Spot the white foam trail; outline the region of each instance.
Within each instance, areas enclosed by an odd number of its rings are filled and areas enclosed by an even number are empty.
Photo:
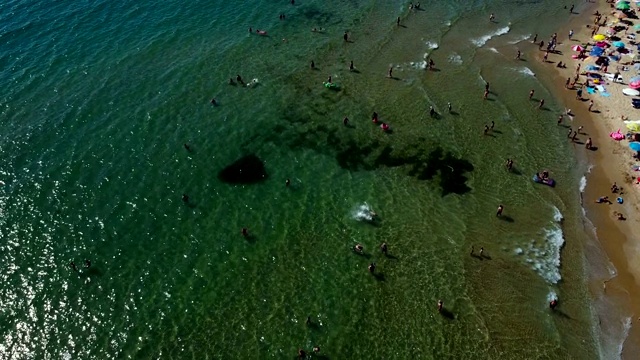
[[[475,39],[471,39],[471,42],[478,47],[482,47],[485,43],[494,37],[496,37],[508,33],[510,30],[509,26],[506,26],[486,35],[483,36]]]
[[[446,26],[451,26],[452,22],[451,24],[451,20],[447,20],[445,23]]]
[[[551,290],[550,291],[547,295],[547,302],[551,302],[553,300],[558,300],[558,297],[555,291]]]
[[[521,67],[523,68],[518,68],[517,71],[522,74],[529,76],[535,77],[536,76],[534,72],[530,69],[527,67]]]
[[[630,328],[631,330],[632,321],[631,317],[625,317],[623,325],[622,336],[620,337],[620,341],[617,348],[618,352],[618,358],[623,358],[621,357],[622,353],[624,344],[629,334]]]
[[[414,62],[410,62],[409,65],[416,69],[420,69],[423,70],[427,68],[427,61],[426,61],[422,60],[424,61]]]
[[[586,187],[587,183],[586,175],[583,175],[580,180],[579,183],[579,189],[580,193],[583,193]]]
[[[427,46],[427,48],[432,49],[437,49],[439,48],[439,44],[435,43],[436,42],[426,41],[425,43]]]
[[[561,250],[564,245],[564,236],[560,224],[562,222],[563,216],[559,209],[553,207],[553,216],[554,222],[550,227],[543,230],[543,239],[533,239],[524,249],[516,248],[516,254],[525,256],[525,260],[531,267],[535,271],[546,281],[551,284],[557,284],[561,279],[560,269],[561,265]]]
[[[528,40],[531,36],[531,34],[525,34],[527,35],[522,35],[513,40],[508,42],[508,44],[516,44],[523,41]]]
[[[369,204],[365,202],[365,203],[362,204],[357,206],[352,212],[352,218],[359,221],[369,221],[369,222],[374,220],[374,212],[371,208]]]
[[[457,65],[461,65],[463,63],[462,59],[460,55],[456,53],[452,53],[448,58],[448,61],[453,64]]]
[[[562,214],[559,209],[555,206],[552,207],[553,211],[553,218],[556,223],[561,223],[563,220],[564,219]]]
[[[490,47],[487,49],[495,53],[499,54],[499,52],[496,48],[492,47]]]

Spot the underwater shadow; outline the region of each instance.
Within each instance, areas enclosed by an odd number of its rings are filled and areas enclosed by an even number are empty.
[[[379,281],[384,281],[386,280],[384,274],[382,273],[374,273],[373,275],[376,280]]]
[[[519,175],[518,176],[522,175],[522,173],[518,168],[514,167],[512,167],[511,171],[508,171],[511,173],[515,175]]]
[[[439,312],[442,316],[448,319],[453,320],[455,319],[455,315],[450,311],[445,308],[442,308]]]
[[[231,184],[254,184],[265,180],[267,176],[263,161],[259,159],[256,155],[250,154],[239,159],[227,166],[218,173],[218,178],[223,182]]]
[[[511,217],[507,215],[501,215],[503,216],[498,216],[499,219],[503,221],[511,223],[515,222],[515,220]]]

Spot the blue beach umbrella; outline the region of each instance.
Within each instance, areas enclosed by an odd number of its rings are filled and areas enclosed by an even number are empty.
[[[625,44],[621,41],[616,41],[612,43],[613,46],[617,48],[624,48],[625,46]]]
[[[629,145],[630,148],[635,151],[640,151],[640,142],[631,142]]]
[[[604,50],[604,49],[597,47],[595,47],[591,50],[590,55],[591,56],[599,56],[603,54]]]

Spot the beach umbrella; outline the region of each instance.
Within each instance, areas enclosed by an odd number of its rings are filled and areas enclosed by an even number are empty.
[[[616,9],[621,10],[629,10],[630,8],[630,4],[625,2],[621,2],[616,5]]]
[[[630,148],[635,151],[640,151],[640,142],[631,142],[629,145]]]
[[[634,76],[636,77],[632,77],[629,81],[629,84],[636,83],[640,83],[640,76]]]
[[[593,36],[593,39],[597,41],[601,41],[606,39],[606,36],[602,34],[597,34]]]
[[[607,43],[603,41],[598,41],[600,42],[596,42],[596,46],[602,48],[604,48],[608,46],[608,44]]]
[[[618,48],[624,48],[625,46],[625,44],[621,41],[615,41],[611,44],[615,47]]]
[[[604,51],[602,48],[596,47],[592,49],[589,55],[598,57],[602,55]]]
[[[570,48],[574,51],[575,51],[579,52],[584,50],[585,49],[581,46],[579,45],[575,45]]]

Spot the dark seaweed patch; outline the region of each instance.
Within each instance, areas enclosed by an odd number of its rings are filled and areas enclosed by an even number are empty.
[[[259,182],[264,180],[268,177],[263,162],[255,155],[251,154],[243,157],[237,160],[220,171],[217,178],[226,183],[237,184],[250,184]]]

